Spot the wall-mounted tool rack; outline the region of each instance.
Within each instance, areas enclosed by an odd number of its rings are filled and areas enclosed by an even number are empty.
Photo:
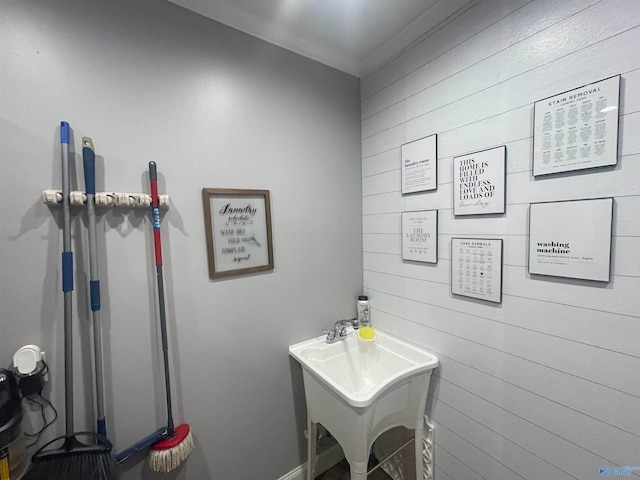
[[[136,193],[95,192],[95,205],[99,207],[126,208],[151,207],[151,196],[147,194]],[[44,190],[42,194],[43,198],[43,203],[47,205],[62,205],[62,194],[61,190],[50,190]],[[87,200],[86,193],[81,191],[70,191],[70,205],[85,205]],[[159,195],[159,208],[169,208],[169,195]]]

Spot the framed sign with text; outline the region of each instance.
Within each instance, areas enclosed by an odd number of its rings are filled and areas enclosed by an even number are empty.
[[[529,274],[535,274],[608,282],[610,277],[613,198],[607,198],[538,203],[530,203],[529,232]]]
[[[452,274],[451,287],[453,294],[470,297],[497,303],[502,303],[502,273],[503,239],[471,238],[451,238],[451,270]]]
[[[453,202],[454,216],[505,213],[506,150],[506,145],[459,156],[453,158]]]
[[[597,167],[616,165],[618,153],[618,129],[621,75],[617,75],[537,101],[534,105],[533,175],[538,176]]]
[[[402,174],[401,194],[406,194],[432,190],[437,190],[437,134],[432,135],[401,145],[401,156],[402,162],[401,166]]]
[[[213,279],[270,270],[274,268],[271,228],[270,199],[268,190],[217,189],[204,187],[202,191],[208,256],[209,276]]]
[[[438,233],[438,210],[430,210],[428,211],[415,211],[402,213],[402,260],[416,261],[428,263],[437,263],[438,259],[437,241]]]

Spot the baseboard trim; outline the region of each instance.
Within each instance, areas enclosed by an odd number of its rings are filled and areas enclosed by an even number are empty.
[[[335,465],[343,459],[344,455],[342,449],[339,444],[336,443],[318,454],[316,468],[316,475],[319,475]],[[306,480],[307,468],[307,463],[306,463],[294,469],[278,479],[276,480]]]
[[[305,480],[306,474],[306,463],[285,474],[277,480]]]

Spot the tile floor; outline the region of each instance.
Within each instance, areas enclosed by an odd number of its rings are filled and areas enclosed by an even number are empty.
[[[343,460],[330,469],[316,478],[316,480],[349,480],[350,476],[349,469],[349,463],[345,460]],[[391,480],[393,479],[380,468],[370,474],[367,480]],[[370,460],[370,469],[376,464],[371,465],[371,458]]]
[[[376,445],[372,450],[368,467],[369,471],[378,465],[379,461],[374,452],[374,450],[380,455],[382,459],[386,458],[393,452],[404,444],[413,437],[413,431],[401,427],[397,427],[385,433],[376,441]],[[325,472],[317,476],[315,480],[350,480],[350,474],[349,465],[347,461],[343,460]],[[415,473],[415,469],[413,465],[414,460],[413,443],[411,443],[400,450],[402,456],[394,457],[400,464],[411,463],[411,467],[405,469],[405,475],[409,474],[412,478]],[[381,467],[369,474],[367,480],[393,480],[393,477],[387,474]],[[329,434],[320,441],[325,445],[335,443],[335,439],[331,438]]]

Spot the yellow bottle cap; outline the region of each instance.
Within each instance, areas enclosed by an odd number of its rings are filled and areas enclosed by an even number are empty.
[[[359,334],[362,339],[369,340],[373,339],[375,336],[375,332],[373,328],[371,327],[361,327],[359,330]]]

